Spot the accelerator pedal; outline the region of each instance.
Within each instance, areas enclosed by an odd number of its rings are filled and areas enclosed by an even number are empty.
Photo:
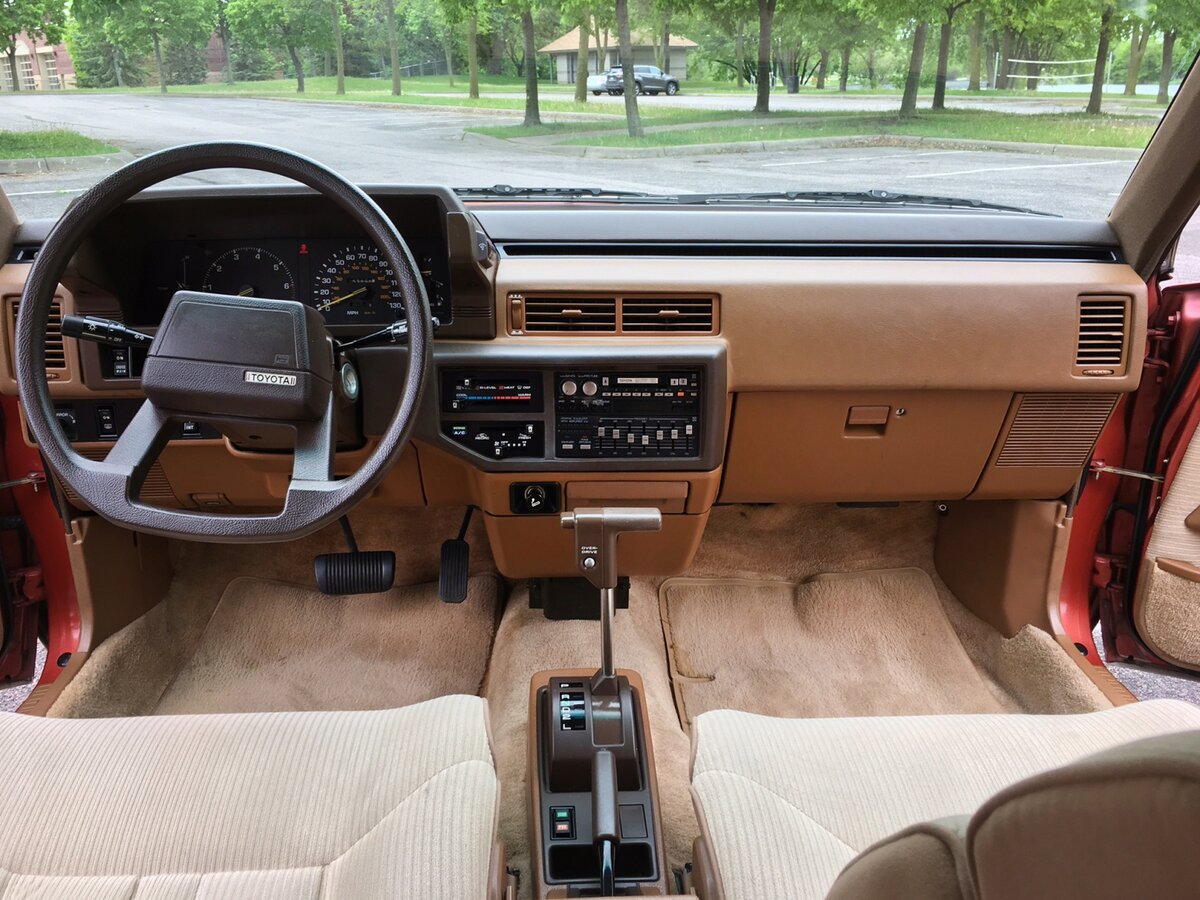
[[[441,600],[447,603],[461,603],[466,599],[468,586],[470,549],[465,537],[471,518],[473,509],[468,507],[456,539],[445,540],[441,547],[441,552],[438,593]]]
[[[391,551],[360,551],[347,518],[338,520],[350,552],[318,555],[313,562],[318,590],[325,594],[336,595],[383,593],[393,588],[395,573],[395,554]]]

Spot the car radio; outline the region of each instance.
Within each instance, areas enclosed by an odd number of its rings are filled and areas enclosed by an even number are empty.
[[[687,458],[700,456],[702,416],[702,372],[696,368],[665,371],[578,371],[554,372],[555,436],[554,455],[559,458]]]

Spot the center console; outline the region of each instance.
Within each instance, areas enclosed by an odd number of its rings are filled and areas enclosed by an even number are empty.
[[[666,894],[666,877],[652,748],[641,680],[635,672],[617,670],[614,665],[613,622],[618,581],[617,538],[627,532],[656,532],[663,526],[659,510],[640,508],[581,508],[561,515],[561,527],[574,532],[576,568],[600,593],[600,667],[598,671],[570,670],[537,673],[531,684],[531,816],[537,896],[612,896]]]

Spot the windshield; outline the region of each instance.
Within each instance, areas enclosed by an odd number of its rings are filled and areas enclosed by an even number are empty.
[[[1105,216],[1196,55],[1200,23],[1186,0],[1131,5],[1047,0],[1033,8],[1000,0],[941,3],[717,3],[502,3],[494,0],[172,0],[22,0],[0,4],[0,182],[22,218],[57,216],[72,198],[130,158],[174,144],[219,139],[262,141],[305,153],[360,182],[432,183],[473,188],[472,198],[487,201],[486,186],[571,189],[528,196],[585,201],[603,189],[606,201],[646,202],[644,195],[725,195],[719,202],[891,206],[994,207],[1073,217]],[[180,180],[187,183],[262,182],[263,176],[244,172],[211,172]]]

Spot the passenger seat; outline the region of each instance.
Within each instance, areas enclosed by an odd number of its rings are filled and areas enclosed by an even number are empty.
[[[837,719],[781,719],[730,711],[714,711],[697,717],[693,732],[693,797],[701,823],[694,876],[702,900],[1005,900],[1051,898],[1194,897],[1200,874],[1196,827],[1200,809],[1200,708],[1176,700],[1155,700],[1090,714],[1065,716],[989,715]]]

